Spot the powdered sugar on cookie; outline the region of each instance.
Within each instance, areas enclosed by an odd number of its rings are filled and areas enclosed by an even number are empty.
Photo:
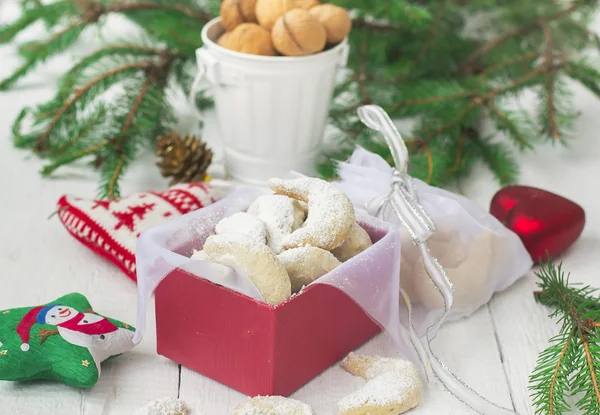
[[[237,406],[233,411],[232,415],[315,415],[315,413],[308,405],[296,400],[279,396],[260,397],[259,396]]]
[[[147,406],[136,411],[134,415],[185,415],[189,414],[189,410],[185,402],[179,399],[175,398],[164,398],[166,399],[161,399],[150,402]]]
[[[363,415],[368,414],[375,415],[400,414],[417,406],[420,402],[422,385],[418,373],[413,364],[405,360],[385,358],[377,356],[364,356],[351,353],[342,363],[343,367],[352,374],[363,377],[368,380],[366,385],[354,393],[342,399],[338,404],[338,409],[341,415]]]
[[[283,251],[285,238],[292,233],[301,218],[301,214],[295,212],[298,210],[302,212],[300,205],[296,206],[293,200],[285,196],[277,195],[265,195],[258,198],[248,209],[248,214],[255,216],[263,222],[266,228],[267,236],[267,244],[276,255]]]
[[[344,243],[351,233],[355,220],[354,208],[349,198],[341,191],[331,184],[323,180],[312,178],[301,178],[292,180],[271,179],[268,184],[275,192],[308,203],[308,216],[302,227],[294,232],[285,239],[285,249],[306,246],[313,246],[328,250],[335,249]]]
[[[215,230],[217,234],[235,234],[244,236],[259,244],[266,244],[267,236],[267,230],[265,224],[260,219],[253,215],[244,212],[240,212],[225,218],[217,223]]]

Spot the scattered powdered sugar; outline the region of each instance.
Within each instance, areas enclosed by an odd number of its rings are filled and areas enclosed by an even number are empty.
[[[267,234],[267,230],[265,224],[260,219],[253,215],[243,212],[238,212],[231,216],[224,218],[217,223],[215,230],[217,234],[235,234],[242,235],[260,244],[266,244]]]
[[[286,196],[278,195],[262,195],[248,208],[248,213],[255,216],[263,222],[266,228],[267,236],[267,244],[276,255],[283,251],[284,239],[293,231],[297,216],[294,201]]]
[[[185,415],[189,414],[189,410],[185,402],[176,398],[165,398],[150,402],[147,406],[136,411],[134,415]]]
[[[263,397],[259,396],[251,399],[237,406],[233,411],[232,415],[315,415],[315,413],[308,405],[296,400],[279,396],[273,396]]]
[[[421,393],[421,384],[417,374],[413,371],[404,372],[392,371],[380,375],[368,382],[364,387],[342,399],[338,404],[338,408],[341,414],[354,413],[359,408],[366,410],[375,411],[378,409],[385,410],[385,413],[390,413],[399,414],[415,407],[419,404]]]

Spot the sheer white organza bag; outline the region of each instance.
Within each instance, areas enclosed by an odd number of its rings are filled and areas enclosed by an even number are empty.
[[[489,301],[494,293],[504,290],[528,272],[532,265],[532,260],[518,236],[473,201],[442,189],[431,186],[417,179],[412,180],[419,203],[435,225],[435,230],[427,242],[430,251],[443,267],[454,287],[454,304],[447,317],[451,320],[469,316]],[[340,163],[338,169],[340,180],[337,184],[351,199],[355,205],[384,220],[399,227],[401,235],[402,254],[401,279],[402,287],[408,294],[413,305],[413,321],[420,335],[444,313],[444,298],[426,272],[423,257],[410,234],[392,208],[380,211],[381,199],[387,197],[395,179],[394,170],[382,157],[359,147],[347,162]]]
[[[444,321],[468,316],[490,300],[494,293],[505,289],[529,271],[533,263],[520,239],[490,214],[469,199],[429,185],[408,175],[408,150],[392,121],[381,107],[371,105],[358,108],[358,112],[362,122],[383,135],[391,151],[395,168],[390,167],[383,158],[359,147],[347,162],[338,164],[339,181],[335,184],[350,197],[356,207],[397,227],[401,236],[401,260],[400,275],[401,295],[405,308],[399,315],[407,315],[411,341],[428,376],[436,376],[450,393],[477,412],[486,415],[516,414],[513,410],[500,407],[477,393],[453,374],[433,352],[431,343]]]

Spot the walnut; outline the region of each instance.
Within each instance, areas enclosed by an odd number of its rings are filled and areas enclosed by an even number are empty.
[[[256,7],[256,16],[260,25],[270,31],[273,27],[278,18],[288,11],[294,8],[294,4],[293,0],[257,0]]]
[[[325,27],[313,16],[308,11],[301,9],[293,9],[286,13],[277,20],[272,32],[273,43],[275,47],[281,54],[289,56],[299,56],[308,55],[320,52],[325,48],[327,37]]]
[[[220,37],[218,41],[219,45],[228,49],[243,53],[258,55],[271,56],[276,55],[270,33],[265,29],[255,23],[243,23],[235,27],[232,32],[227,32]]]
[[[256,5],[256,16],[259,23],[268,30],[272,30],[277,20],[285,13],[290,10],[299,8],[307,10],[321,3],[317,0],[257,0]]]
[[[255,12],[256,4],[256,0],[224,0],[221,5],[220,14],[222,19],[221,22],[222,26],[228,31],[232,30],[237,26],[245,22],[257,22]]]
[[[348,11],[341,7],[330,4],[324,4],[313,7],[309,10],[310,14],[317,18],[325,28],[327,33],[327,42],[330,44],[335,44],[344,40],[351,30],[352,22]]]
[[[294,8],[300,8],[306,10],[308,10],[316,6],[320,5],[320,4],[319,0],[293,0],[294,6]]]
[[[231,43],[232,38],[231,36],[231,32],[224,32],[219,38],[217,42],[217,44],[225,48],[229,49],[233,49],[233,45]]]

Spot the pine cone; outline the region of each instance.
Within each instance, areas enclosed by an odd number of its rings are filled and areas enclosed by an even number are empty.
[[[205,143],[193,136],[187,135],[183,137],[176,132],[172,131],[163,136],[159,136],[156,141],[156,155],[162,159],[157,164],[163,177],[171,177],[171,185],[178,183],[201,182],[206,180],[207,176],[206,172],[212,161],[213,153]]]

